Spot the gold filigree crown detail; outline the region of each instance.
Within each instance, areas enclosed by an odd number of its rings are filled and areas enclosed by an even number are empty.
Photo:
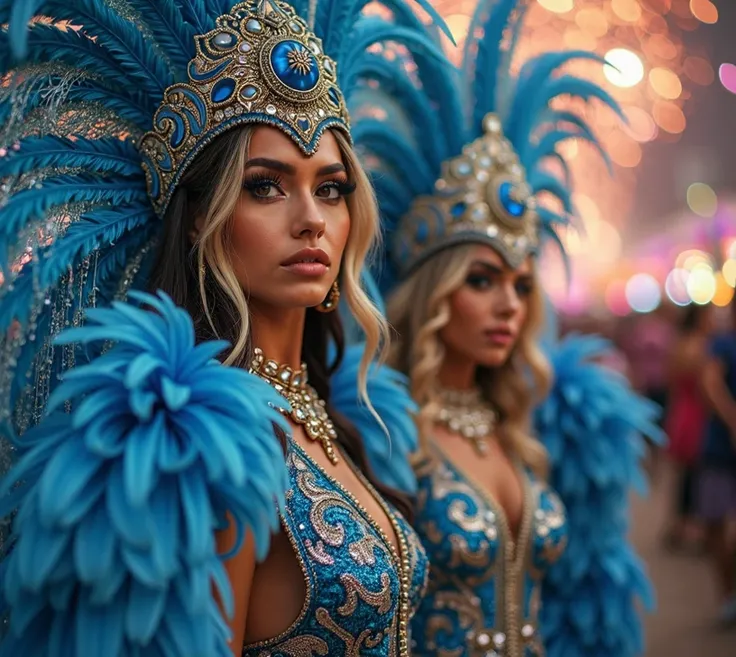
[[[149,195],[157,213],[163,216],[178,183],[192,159],[218,135],[239,125],[259,122],[277,127],[290,136],[306,155],[314,154],[323,131],[332,126],[341,128],[349,138],[349,118],[343,96],[337,85],[337,68],[335,62],[323,52],[322,43],[288,3],[280,0],[249,0],[235,5],[228,14],[218,17],[216,29],[195,38],[196,55],[188,67],[188,82],[175,84],[165,90],[163,101],[154,117],[153,130],[145,134],[140,143]]]
[[[488,114],[483,121],[484,135],[464,147],[462,154],[443,163],[441,177],[436,181],[434,194],[417,197],[408,213],[402,220],[396,238],[399,242],[395,250],[398,267],[403,278],[432,255],[448,247],[463,243],[487,243],[498,251],[511,266],[516,267],[529,255],[535,253],[539,244],[539,219],[536,211],[537,205],[514,147],[503,135],[500,120],[493,114]]]

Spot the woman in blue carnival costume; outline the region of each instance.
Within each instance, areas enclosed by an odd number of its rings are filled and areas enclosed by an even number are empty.
[[[12,516],[0,586],[9,621],[0,656],[210,657],[232,655],[408,655],[408,623],[424,588],[427,558],[399,510],[403,498],[371,478],[361,444],[383,441],[386,429],[402,441],[411,440],[410,399],[387,369],[367,370],[386,333],[385,322],[360,285],[362,267],[379,228],[373,192],[352,148],[343,92],[356,83],[358,54],[384,39],[408,44],[418,35],[401,25],[359,16],[363,3],[208,0],[0,0],[0,69],[3,75],[0,136],[1,374],[3,434],[12,441],[14,463],[0,487],[2,517]],[[366,345],[345,349],[337,307],[341,298],[366,337]]]
[[[414,521],[431,562],[429,590],[412,624],[414,654],[479,657],[629,657],[643,650],[636,600],[651,597],[638,559],[626,542],[628,489],[640,480],[641,435],[654,432],[655,409],[633,394],[626,382],[593,362],[606,345],[597,339],[576,337],[544,345],[539,333],[546,316],[536,256],[545,237],[556,239],[555,228],[573,214],[569,181],[558,177],[548,163],[568,169],[557,148],[565,139],[581,139],[602,150],[580,113],[556,108],[555,99],[566,94],[586,101],[597,99],[620,114],[616,101],[592,82],[560,71],[570,60],[600,60],[588,52],[548,53],[528,61],[515,76],[509,67],[525,11],[517,0],[481,0],[471,26],[460,71],[417,52],[371,52],[364,55],[365,88],[347,96],[354,122],[354,138],[376,187],[388,244],[386,261],[377,273],[397,335],[390,362],[410,378],[422,440],[415,464],[417,504]],[[544,191],[557,200],[559,213],[537,200]],[[401,463],[390,474],[396,483]]]

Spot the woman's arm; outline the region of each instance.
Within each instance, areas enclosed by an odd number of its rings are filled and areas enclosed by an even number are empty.
[[[234,606],[233,615],[229,620],[232,637],[230,642],[230,646],[234,657],[240,657],[244,641],[250,594],[256,563],[256,550],[252,534],[248,532],[239,552],[230,559],[225,562],[225,566],[233,595]],[[233,522],[228,528],[216,534],[218,553],[225,554],[232,550],[236,542],[236,530]]]

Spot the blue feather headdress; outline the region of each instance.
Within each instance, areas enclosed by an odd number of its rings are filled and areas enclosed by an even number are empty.
[[[574,211],[568,177],[555,175],[547,165],[553,161],[568,169],[558,147],[568,138],[589,141],[606,157],[591,129],[579,113],[554,109],[553,101],[561,96],[599,100],[621,115],[619,105],[604,89],[585,79],[561,72],[566,63],[581,59],[603,61],[591,52],[577,51],[544,54],[528,61],[515,76],[509,69],[525,9],[518,0],[481,0],[471,23],[460,69],[413,52],[410,59],[373,53],[364,57],[361,74],[365,82],[362,89],[346,97],[353,117],[353,137],[371,174],[377,191],[387,237],[387,251],[382,270],[376,273],[384,293],[409,275],[421,263],[440,250],[459,243],[476,242],[491,244],[513,267],[536,250],[546,236],[559,243],[555,226],[567,224]],[[543,191],[555,198],[561,212],[536,200]],[[428,41],[435,33],[426,30]]]
[[[154,126],[154,118],[171,86],[190,80],[190,63],[197,53],[195,36],[209,34],[236,3],[232,0],[130,0],[113,4],[99,0],[0,0],[0,74],[5,83],[0,89],[0,307],[0,418],[5,434],[21,432],[37,423],[61,373],[75,364],[74,347],[53,345],[53,337],[66,327],[81,324],[84,309],[125,297],[128,290],[145,287],[146,274],[161,227],[156,194],[150,195],[152,166],[145,167],[140,143]],[[358,84],[360,54],[378,42],[391,41],[419,47],[416,33],[402,24],[360,15],[366,0],[295,0],[292,4],[296,16],[308,18],[326,56],[340,62],[338,83],[345,94]],[[187,130],[196,123],[186,103],[179,116],[188,116]],[[168,123],[158,116],[165,130],[180,125],[173,116]],[[254,0],[247,5],[273,6],[272,0]],[[436,17],[426,0],[415,1]],[[46,18],[28,26],[29,19],[36,15]],[[402,10],[408,20],[416,20],[410,9]],[[426,56],[439,59],[439,49]]]

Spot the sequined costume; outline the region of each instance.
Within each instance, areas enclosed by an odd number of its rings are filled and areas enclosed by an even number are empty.
[[[407,646],[399,647],[399,641],[408,641],[407,632],[399,633],[401,624],[405,627],[416,609],[426,586],[427,568],[426,555],[417,540],[416,534],[396,512],[384,504],[399,541],[399,551],[363,509],[358,501],[317,464],[296,443],[290,443],[287,461],[291,485],[287,493],[283,523],[304,573],[307,586],[307,595],[301,614],[288,629],[274,639],[244,646],[243,657],[306,655],[383,655],[406,654]]]
[[[196,343],[192,318],[163,294],[144,293],[168,204],[190,162],[218,135],[239,125],[268,124],[287,134],[309,156],[325,129],[351,133],[343,93],[357,82],[357,55],[382,40],[404,42],[403,26],[360,16],[361,3],[266,0],[0,0],[0,205],[0,355],[0,421],[12,465],[0,483],[0,515],[13,521],[0,569],[0,601],[7,607],[8,631],[0,644],[1,657],[73,654],[79,657],[231,657],[226,619],[233,611],[233,597],[213,533],[231,517],[241,543],[246,528],[254,536],[258,560],[266,557],[272,532],[282,526],[292,537],[310,590],[304,613],[287,634],[243,654],[358,654],[407,656],[408,620],[424,589],[427,561],[410,527],[385,504],[400,543],[399,555],[351,496],[287,439],[287,459],[273,431],[289,436],[285,396],[254,371],[222,366],[215,358],[228,346],[221,342]],[[360,404],[356,374],[362,351],[358,345],[348,350],[333,378],[330,404],[375,445],[385,430],[410,443],[409,400],[396,374],[375,366],[367,390],[384,427]]]
[[[552,469],[548,485],[525,473],[524,518],[516,545],[510,541],[501,509],[445,455],[437,452],[406,489],[417,494],[416,524],[432,564],[428,592],[413,622],[414,655],[464,657],[570,657],[574,655],[633,657],[643,650],[638,602],[651,603],[651,592],[637,556],[627,542],[626,508],[629,488],[641,482],[642,434],[656,435],[656,410],[633,393],[627,383],[593,361],[607,346],[600,339],[572,336],[560,342],[551,331],[543,345],[554,367],[554,390],[535,413],[536,432],[549,451]],[[386,237],[384,257],[374,272],[382,293],[386,295],[438,252],[466,243],[490,245],[512,268],[538,254],[545,241],[560,244],[555,227],[567,225],[574,214],[568,168],[559,146],[568,139],[586,141],[606,157],[582,113],[558,107],[558,96],[601,102],[620,115],[618,103],[597,84],[562,70],[571,60],[603,61],[586,51],[551,52],[528,60],[516,74],[510,66],[525,14],[525,3],[518,0],[481,0],[471,23],[460,69],[430,56],[420,48],[374,51],[365,57],[365,86],[345,96],[353,117],[353,136],[377,190]],[[386,476],[407,478],[408,460],[397,458],[383,463]]]

